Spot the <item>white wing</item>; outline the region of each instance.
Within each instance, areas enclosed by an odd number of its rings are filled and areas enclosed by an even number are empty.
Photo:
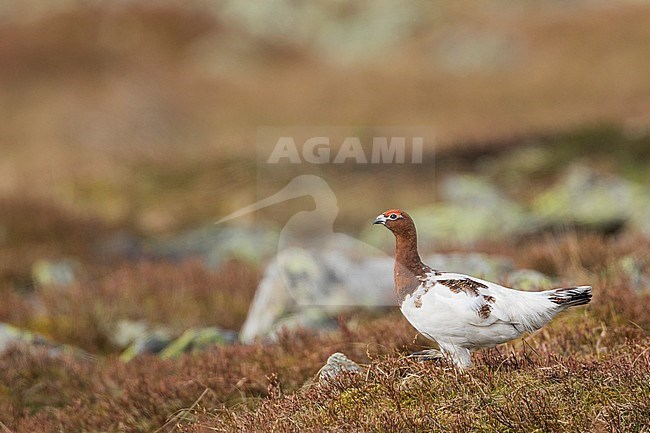
[[[469,322],[476,326],[488,326],[493,323],[500,322],[509,323],[522,331],[533,331],[545,325],[560,309],[558,305],[551,302],[546,292],[528,292],[511,289],[491,282],[461,274],[453,273],[442,273],[433,276],[436,280],[436,292],[442,295],[446,290],[455,295],[451,304],[459,313],[463,311],[470,316]],[[477,317],[471,317],[473,313]]]
[[[422,333],[439,342],[448,342],[455,345],[487,347],[519,337],[522,333],[538,329],[549,321],[559,309],[557,305],[553,304],[543,292],[526,292],[514,290],[480,279],[461,274],[451,273],[430,272],[423,278],[420,287],[402,304],[402,311],[410,322]]]

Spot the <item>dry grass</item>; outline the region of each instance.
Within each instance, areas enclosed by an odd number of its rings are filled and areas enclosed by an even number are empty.
[[[392,356],[371,362],[365,375],[343,377],[328,386],[315,386],[287,396],[280,395],[264,400],[255,412],[238,409],[222,411],[216,415],[201,413],[199,420],[182,431],[477,431],[641,431],[649,421],[648,410],[650,406],[648,381],[650,377],[648,348],[646,340],[626,351],[598,360],[563,359],[544,351],[537,351],[534,361],[525,353],[506,356],[493,351],[484,357],[470,374],[459,374],[452,370],[411,361],[402,357]],[[631,374],[630,365],[637,366]]]

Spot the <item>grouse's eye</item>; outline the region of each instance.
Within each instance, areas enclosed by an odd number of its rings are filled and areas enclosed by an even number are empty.
[[[388,217],[393,220],[395,220],[397,218],[397,214],[393,214],[395,213],[392,214]]]

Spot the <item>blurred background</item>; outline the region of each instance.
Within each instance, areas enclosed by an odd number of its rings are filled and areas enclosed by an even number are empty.
[[[459,0],[455,1],[331,0],[0,0],[0,431],[171,431],[197,420],[194,431],[277,431],[312,424],[314,430],[392,430],[405,431],[440,426],[440,430],[504,430],[627,431],[647,424],[650,279],[650,2],[643,0]],[[561,316],[531,338],[476,355],[477,374],[458,375],[430,364],[415,365],[403,355],[430,346],[395,309],[377,298],[392,295],[393,236],[384,228],[370,225],[377,214],[393,207],[407,210],[416,222],[424,261],[435,268],[469,274],[527,291],[586,283],[594,286],[594,301]],[[270,166],[259,146],[262,127],[315,134],[326,126],[365,139],[385,128],[427,127],[435,137],[425,141],[421,164],[305,164]],[[330,355],[338,351],[371,368],[348,394],[319,394],[309,387]],[[217,225],[219,219],[283,190],[287,200]],[[284,228],[299,222],[315,230],[289,239],[295,248],[282,250]],[[295,293],[312,300],[314,292],[327,308],[297,303]],[[380,308],[353,308],[346,292],[368,297],[356,303]]]
[[[142,329],[159,326],[175,337],[191,327],[216,325],[236,334],[244,322],[250,301],[276,248],[277,233],[293,213],[314,207],[308,196],[277,205],[225,226],[214,226],[215,220],[259,199],[257,140],[258,126],[308,125],[420,125],[435,128],[436,140],[425,147],[424,163],[406,170],[389,166],[329,165],[319,168],[337,193],[339,212],[334,228],[391,253],[392,237],[368,226],[375,216],[389,207],[408,209],[417,221],[426,251],[469,251],[504,254],[518,266],[517,246],[563,231],[645,239],[650,235],[650,135],[650,5],[644,1],[410,1],[178,1],[2,0],[0,7],[0,288],[0,321],[94,353],[121,353]],[[562,278],[552,260],[539,259],[537,270]],[[271,193],[285,186],[288,178],[268,178],[264,186]],[[627,264],[641,270],[648,257],[637,254]]]

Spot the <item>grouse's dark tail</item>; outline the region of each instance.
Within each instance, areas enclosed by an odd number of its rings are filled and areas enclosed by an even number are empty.
[[[592,286],[579,286],[575,287],[561,288],[548,291],[548,297],[550,301],[565,308],[582,305],[589,303],[592,297]]]

